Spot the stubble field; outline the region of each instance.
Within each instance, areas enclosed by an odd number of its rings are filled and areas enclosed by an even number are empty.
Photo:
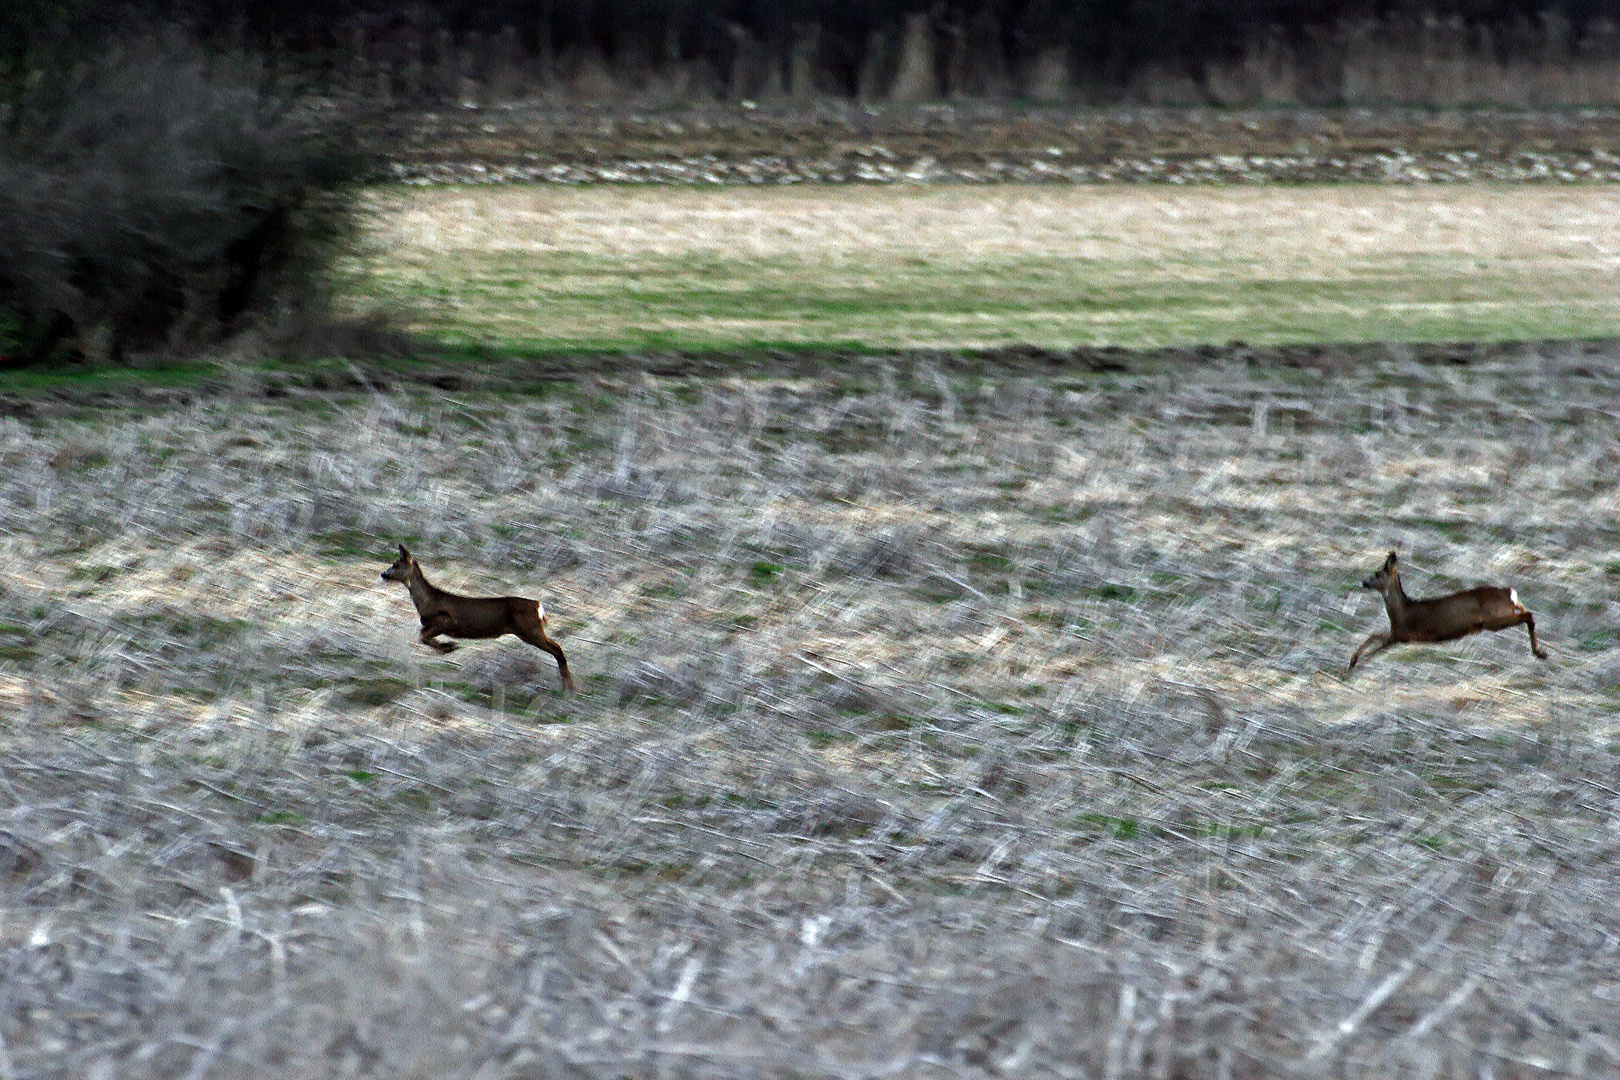
[[[533,395],[380,392],[202,396],[186,407],[0,419],[0,959],[0,1076],[222,1077],[1620,1075],[1619,783],[1620,527],[1615,356],[1566,346],[1452,368],[1389,358],[1330,374],[1213,362],[1035,380],[965,372],[926,352],[793,379],[600,378]],[[1551,660],[1533,660],[1520,631],[1386,652],[1346,681],[1342,664],[1384,615],[1357,583],[1397,546],[1415,595],[1486,581],[1511,583],[1535,613]],[[441,586],[541,597],[585,691],[561,697],[551,659],[509,638],[440,657],[420,647],[405,590],[377,579],[404,540]]]

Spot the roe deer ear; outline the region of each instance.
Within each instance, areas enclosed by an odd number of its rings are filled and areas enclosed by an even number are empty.
[[[399,544],[398,548],[401,559],[409,559],[411,556],[409,551],[403,544]]]
[[[1386,569],[1394,567],[1398,561],[1397,553],[1391,550],[1388,554],[1385,566]]]

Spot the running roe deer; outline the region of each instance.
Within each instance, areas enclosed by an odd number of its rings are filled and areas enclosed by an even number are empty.
[[[460,639],[489,639],[511,634],[555,657],[563,686],[569,690],[576,690],[563,650],[546,632],[547,619],[542,606],[535,600],[519,597],[467,597],[445,591],[429,582],[412,554],[401,543],[398,560],[380,574],[383,580],[404,582],[421,619],[420,642],[444,654],[458,648],[454,643],[435,640],[441,635]]]
[[[1520,603],[1513,589],[1496,586],[1483,586],[1435,598],[1414,600],[1406,596],[1399,580],[1396,552],[1390,552],[1381,570],[1363,581],[1362,588],[1375,589],[1384,596],[1391,630],[1369,636],[1350,658],[1347,676],[1370,646],[1369,658],[1393,644],[1412,642],[1442,642],[1454,640],[1485,630],[1497,631],[1521,624],[1527,625],[1531,650],[1536,657],[1544,659],[1549,655],[1538,643],[1533,614]]]

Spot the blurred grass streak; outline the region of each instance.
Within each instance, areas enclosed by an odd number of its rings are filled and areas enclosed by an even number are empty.
[[[1059,379],[1003,378],[889,360],[808,379],[597,379],[540,397],[284,389],[282,398],[202,397],[185,407],[0,418],[0,1029],[16,1076],[345,1075],[802,1077],[1437,1075],[1617,1074],[1618,817],[1620,616],[1610,598],[1620,555],[1620,360],[1571,346],[1459,368],[1386,360],[1341,371],[1253,369],[1233,360]],[[1419,595],[1484,580],[1509,582],[1535,611],[1553,660],[1537,662],[1506,634],[1389,652],[1342,682],[1348,651],[1384,617],[1356,582],[1398,545]],[[376,577],[403,539],[458,591],[538,595],[588,691],[560,698],[549,658],[510,640],[427,654],[404,592]]]
[[[969,188],[638,189],[594,186],[587,190],[546,187],[394,189],[377,194],[368,293],[353,300],[403,309],[415,328],[449,344],[487,343],[507,350],[693,348],[796,343],[894,347],[1112,344],[1143,348],[1184,343],[1502,340],[1606,336],[1620,328],[1617,247],[1609,236],[1620,193],[1611,188],[1333,186],[1271,189]]]

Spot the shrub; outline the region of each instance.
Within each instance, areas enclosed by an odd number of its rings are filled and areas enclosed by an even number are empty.
[[[12,107],[10,129],[0,134],[0,326],[9,328],[13,365],[68,357],[119,360],[141,352],[177,352],[209,342],[272,310],[320,303],[325,270],[355,232],[354,184],[368,168],[349,118],[309,100],[279,93],[252,58],[212,56],[178,33],[166,32],[114,48],[70,74],[37,86]]]

